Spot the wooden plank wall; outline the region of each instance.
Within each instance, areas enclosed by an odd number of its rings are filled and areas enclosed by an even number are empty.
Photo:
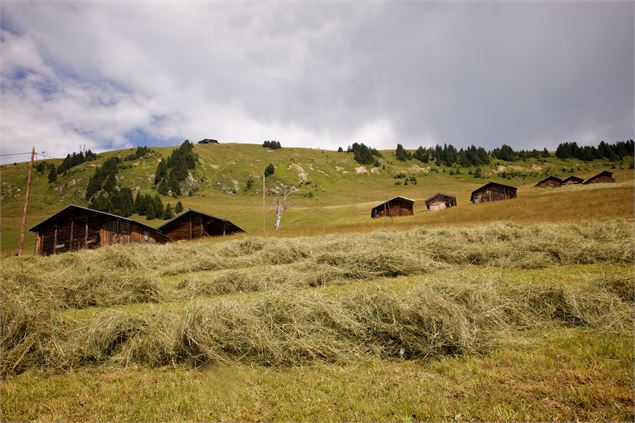
[[[158,243],[156,232],[137,224],[125,220],[92,214],[83,214],[64,216],[57,221],[57,226],[53,222],[36,234],[35,254],[42,255],[47,255],[83,249],[92,249],[107,245],[135,243]]]
[[[491,186],[486,189],[480,192],[476,193],[475,197],[475,202],[478,203],[491,201],[495,201],[511,199],[516,197],[516,191],[510,188],[495,186]]]

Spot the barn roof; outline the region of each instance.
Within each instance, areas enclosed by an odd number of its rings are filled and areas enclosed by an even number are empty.
[[[603,170],[603,171],[589,178],[583,182],[583,184],[587,184],[588,183],[593,179],[605,175],[612,178],[613,173],[609,171],[605,170]]]
[[[572,175],[569,176],[563,179],[562,180],[563,183],[567,181],[572,180],[583,181],[583,178],[582,178]]]
[[[563,180],[562,179],[552,175],[550,175],[537,182],[535,186],[540,186],[538,185],[548,180],[555,180],[561,183],[562,183]]]
[[[512,186],[507,185],[495,182],[489,182],[484,185],[478,188],[471,193],[471,198],[472,200],[477,193],[486,189],[493,186],[497,186],[506,188],[511,189],[515,191],[517,190],[517,188]]]
[[[445,197],[457,199],[456,198],[455,196],[442,193],[437,193],[432,196],[426,199],[425,202],[427,203],[435,198],[439,196],[443,196]]]
[[[43,226],[60,216],[72,210],[80,210],[84,211],[98,214],[115,218],[137,224],[154,232],[158,232],[157,228],[154,228],[150,226],[134,220],[128,218],[113,214],[93,209],[72,204],[70,204],[58,212],[52,215],[30,228],[29,231],[36,232]]]
[[[396,196],[396,197],[381,203],[374,207],[373,208],[373,209],[379,207],[383,205],[391,202],[395,200],[403,200],[410,203],[414,204],[415,200],[407,198],[407,197],[400,196]]]
[[[194,213],[213,219],[225,222],[230,224],[234,226],[240,230],[240,231],[245,232],[244,230],[236,225],[230,221],[226,219],[205,213],[195,210],[190,208],[176,216],[172,219],[159,226],[157,229],[161,230],[166,227],[173,222],[174,222],[190,213]]]

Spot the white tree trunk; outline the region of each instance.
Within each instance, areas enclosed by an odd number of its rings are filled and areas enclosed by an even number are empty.
[[[283,208],[282,204],[277,204],[276,207],[276,221],[274,227],[276,231],[279,230],[280,226],[281,218],[284,211],[284,206]]]

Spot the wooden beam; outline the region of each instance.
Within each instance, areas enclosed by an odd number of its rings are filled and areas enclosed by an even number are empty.
[[[57,246],[57,235],[58,229],[56,225],[54,232],[54,237],[53,254],[56,254]]]
[[[85,249],[88,248],[88,243],[87,245],[88,239],[88,217],[87,215],[85,226],[85,242],[84,247]]]
[[[69,247],[69,251],[72,251],[73,240],[74,230],[74,213],[71,217],[71,223],[70,234]]]
[[[189,213],[189,240],[192,240],[193,233],[192,220],[192,213]]]

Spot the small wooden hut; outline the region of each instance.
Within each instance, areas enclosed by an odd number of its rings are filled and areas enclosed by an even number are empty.
[[[425,200],[425,202],[427,209],[433,212],[447,208],[454,207],[457,205],[456,198],[457,197],[441,193],[438,193]]]
[[[512,199],[516,197],[517,188],[494,182],[489,182],[471,193],[470,201],[475,204],[485,202]]]
[[[123,217],[75,205],[70,205],[29,229],[37,235],[34,250],[34,255],[47,255],[83,249],[92,249],[107,245],[137,243],[163,243],[168,241],[168,237],[163,234],[156,229],[133,220]]]
[[[391,217],[413,215],[414,201],[405,197],[398,196],[394,198],[378,205],[371,210],[371,218],[387,217]]]
[[[583,184],[602,183],[614,182],[614,180],[612,176],[613,173],[605,170],[596,175],[589,178],[583,182]]]
[[[562,185],[579,184],[581,184],[584,180],[581,178],[577,177],[573,175],[570,175],[562,180]]]
[[[562,186],[562,180],[559,178],[555,176],[550,175],[538,182],[535,186],[535,187],[546,188],[557,188]]]
[[[158,227],[161,232],[169,237],[171,241],[190,240],[208,236],[220,236],[243,232],[245,231],[229,221],[225,219],[190,209]]]

